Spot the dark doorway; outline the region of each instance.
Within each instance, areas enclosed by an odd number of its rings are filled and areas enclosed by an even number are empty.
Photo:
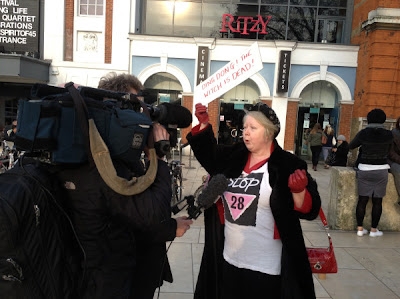
[[[329,108],[321,108],[303,107],[299,107],[297,120],[297,132],[295,140],[296,143],[295,154],[300,157],[307,160],[310,155],[309,149],[306,142],[309,132],[317,122],[321,125],[321,128],[325,128],[326,124],[330,124],[334,129],[336,124],[335,109]]]
[[[221,102],[219,124],[218,143],[227,145],[234,144],[242,140],[243,118],[245,114],[244,109],[249,108],[252,104],[243,104],[225,103]]]

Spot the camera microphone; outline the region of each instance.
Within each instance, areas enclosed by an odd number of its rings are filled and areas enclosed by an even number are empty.
[[[228,179],[222,174],[217,174],[211,178],[207,185],[202,192],[198,197],[197,202],[197,206],[189,206],[188,211],[188,219],[197,219],[201,212],[210,207],[216,202],[219,197],[227,190],[228,186]]]
[[[220,196],[227,190],[228,186],[228,179],[222,174],[217,174],[211,178],[207,185],[199,196],[197,202],[198,206],[202,208],[206,209],[210,207],[215,203],[219,196]]]
[[[190,111],[186,108],[182,106],[168,103],[163,103],[157,106],[148,106],[152,120],[158,122],[163,125],[167,127],[176,129],[177,128],[185,128],[191,125],[192,119],[192,115]]]

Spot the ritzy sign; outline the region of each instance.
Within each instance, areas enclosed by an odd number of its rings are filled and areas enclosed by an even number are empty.
[[[265,16],[265,21],[261,15],[257,15],[257,18],[240,16],[235,18],[230,14],[223,14],[222,23],[222,28],[219,32],[228,32],[227,26],[231,32],[235,32],[244,35],[249,35],[248,31],[251,32],[258,32],[261,34],[267,34],[266,27],[270,20],[272,16]],[[236,28],[233,27],[232,24],[235,20],[236,24]],[[258,25],[262,25],[261,26],[257,28]],[[243,23],[243,26],[240,25]]]

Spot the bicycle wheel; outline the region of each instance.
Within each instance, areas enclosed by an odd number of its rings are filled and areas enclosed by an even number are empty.
[[[182,183],[182,177],[181,173],[178,173],[176,179],[176,191],[175,193],[177,202],[181,201],[182,199],[183,188]]]
[[[175,170],[173,175],[172,192],[171,206],[173,206],[177,203],[182,199],[182,191],[183,193],[182,186],[182,177],[179,171]]]

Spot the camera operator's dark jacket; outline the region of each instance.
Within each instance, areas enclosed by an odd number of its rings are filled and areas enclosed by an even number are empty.
[[[382,124],[368,124],[367,127],[360,131],[349,144],[349,149],[354,149],[361,146],[361,150],[359,156],[357,160],[358,163],[374,165],[380,165],[387,164],[387,160],[389,151],[392,143],[393,137],[391,131],[385,129]]]
[[[134,196],[124,196],[116,193],[105,184],[95,166],[88,163],[77,168],[73,166],[69,169],[64,166],[55,174],[64,184],[70,198],[69,209],[75,229],[86,254],[84,294],[84,298],[129,298],[132,294],[132,288],[136,263],[136,249],[137,241],[134,232],[138,230],[143,231],[150,230],[164,221],[170,221],[171,180],[168,166],[162,161],[158,161],[158,169],[155,181],[149,188],[142,193]],[[118,174],[123,173],[129,174],[129,169],[122,169],[124,165],[119,165],[117,169]],[[148,269],[148,271],[156,271],[159,269]],[[157,273],[157,278],[161,275]]]
[[[321,203],[316,184],[308,173],[308,182],[307,188],[312,198],[312,208],[309,213],[303,214],[294,210],[294,204],[292,195],[288,186],[288,177],[297,169],[306,169],[307,165],[304,161],[282,149],[275,140],[274,149],[268,161],[269,182],[272,188],[270,199],[272,213],[283,245],[282,252],[281,269],[282,285],[280,298],[299,298],[310,299],[315,297],[312,274],[302,234],[299,218],[311,220],[317,218]],[[229,146],[217,145],[213,134],[211,124],[207,128],[193,136],[190,132],[187,138],[196,157],[204,168],[212,175],[222,173],[229,178],[236,178],[241,174],[246,164],[249,152],[243,142]],[[197,284],[195,294],[196,299],[200,298],[215,299],[221,298],[221,277],[222,273],[224,234],[223,227],[220,223],[216,205],[205,211],[205,246]],[[259,296],[268,298],[268,293]]]

